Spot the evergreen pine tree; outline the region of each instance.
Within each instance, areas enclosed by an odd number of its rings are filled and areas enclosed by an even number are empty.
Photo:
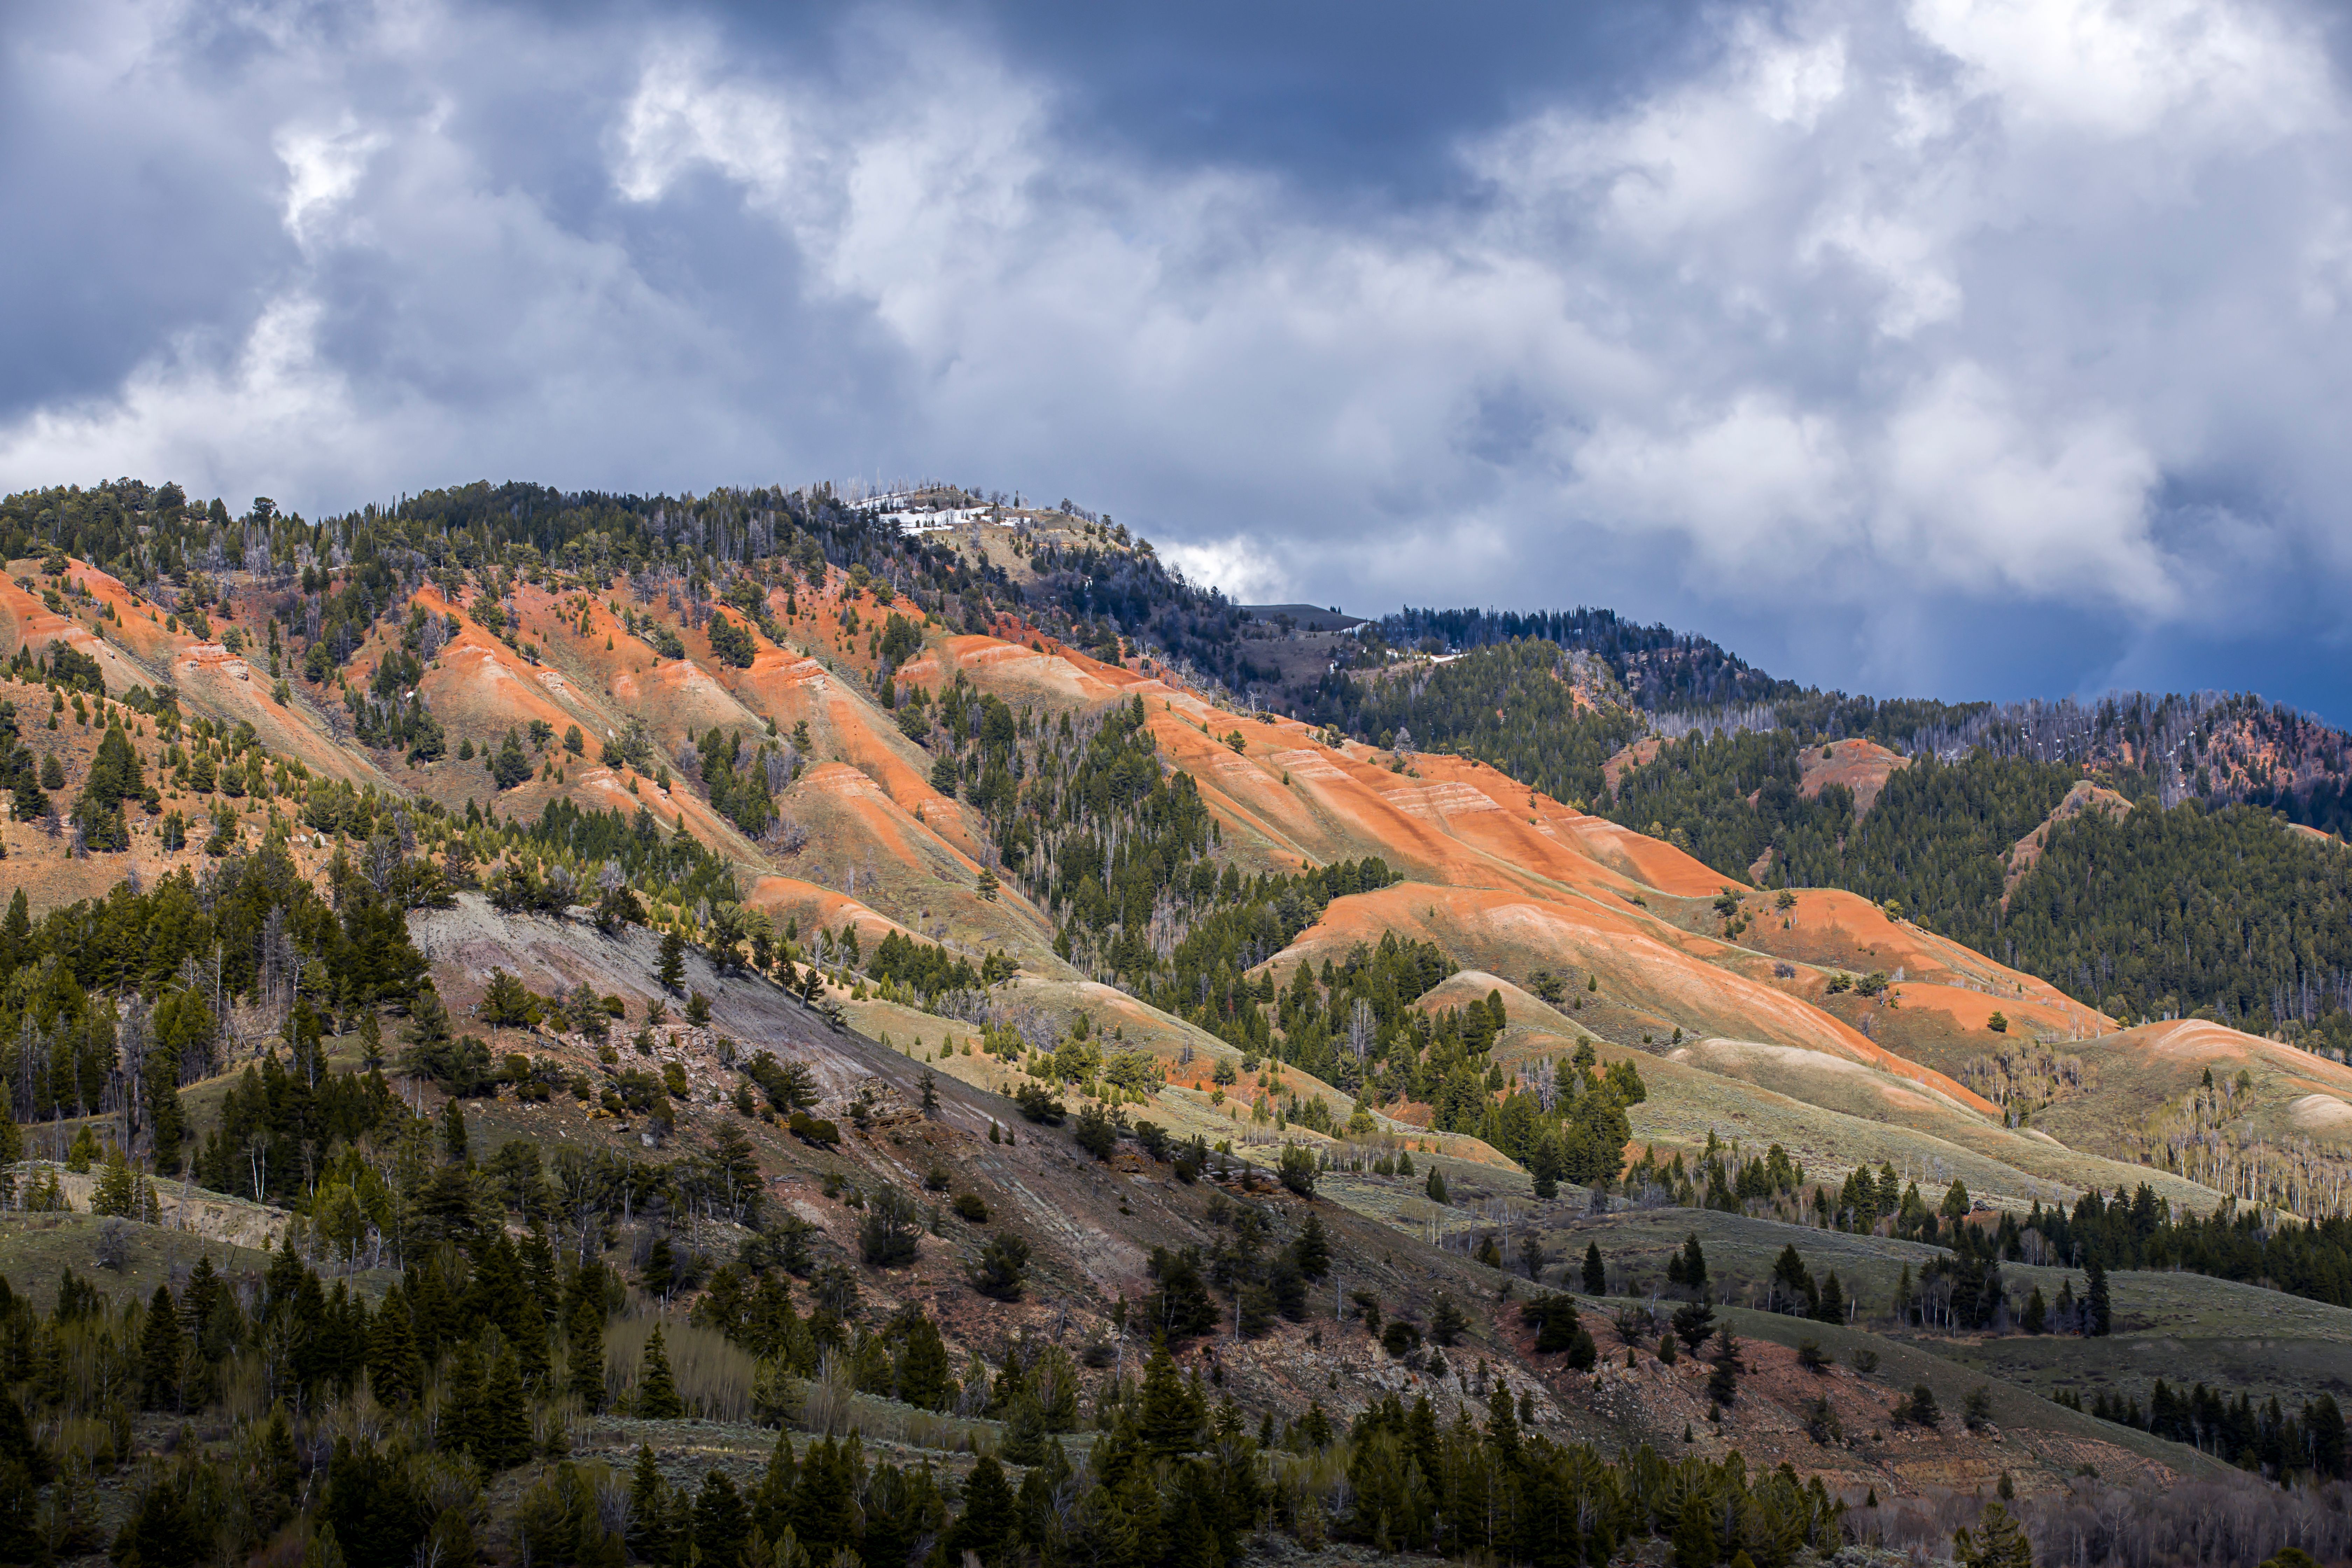
[[[91,1199],[91,1213],[100,1215],[127,1216],[132,1213],[137,1194],[133,1175],[124,1154],[119,1147],[109,1147],[103,1168]]]
[[[635,1557],[648,1563],[663,1563],[669,1557],[670,1537],[665,1524],[669,1516],[667,1489],[649,1445],[642,1441],[631,1473],[629,1521],[627,1544]]]
[[[1187,1387],[1163,1342],[1157,1344],[1146,1367],[1143,1384],[1142,1436],[1147,1446],[1156,1453],[1171,1456],[1190,1452],[1198,1447],[1204,1415],[1197,1392]]]
[[[530,1458],[533,1443],[529,1405],[519,1360],[511,1352],[500,1356],[490,1375],[479,1442],[476,1451],[488,1470],[498,1471],[521,1464]]]
[[[741,1127],[733,1121],[721,1121],[712,1132],[711,1173],[718,1181],[730,1217],[741,1223],[748,1215],[755,1220],[760,1194],[760,1172],[752,1144]]]
[[[177,1310],[168,1289],[159,1284],[151,1301],[141,1345],[141,1393],[143,1407],[153,1410],[169,1410],[178,1408],[184,1342]]]
[[[152,1159],[155,1171],[163,1176],[178,1173],[183,1162],[182,1145],[187,1132],[187,1120],[176,1081],[176,1063],[165,1057],[150,1055],[141,1083],[152,1140]]]
[[[604,1408],[606,1394],[606,1363],[603,1339],[601,1309],[575,1312],[570,1327],[566,1388],[585,1413],[595,1414]]]
[[[1955,1531],[1953,1556],[1961,1568],[2033,1568],[2030,1541],[2011,1518],[2005,1505],[1997,1500],[1986,1506],[1975,1533],[1964,1527]]]
[[[1675,1568],[1714,1568],[1719,1558],[1715,1523],[1716,1509],[1713,1498],[1697,1489],[1685,1498],[1672,1537]]]
[[[1319,1280],[1328,1275],[1330,1258],[1328,1236],[1318,1216],[1309,1213],[1293,1247],[1294,1260],[1300,1275],[1309,1280]]]
[[[1605,1294],[1607,1285],[1605,1265],[1596,1241],[1589,1242],[1582,1268],[1582,1282],[1586,1295],[1598,1297]]]
[[[470,1339],[459,1344],[444,1384],[445,1394],[437,1428],[437,1439],[443,1447],[468,1452],[488,1470],[493,1468],[484,1447],[484,1435],[488,1413],[485,1369],[478,1344]]]
[[[1433,1312],[1430,1334],[1431,1341],[1440,1347],[1450,1347],[1457,1343],[1469,1324],[1466,1316],[1448,1295],[1441,1293]]]
[[[467,1126],[459,1100],[454,1097],[446,1102],[443,1116],[443,1141],[445,1156],[450,1163],[461,1165],[470,1164],[470,1148]]]
[[[1681,1265],[1679,1283],[1697,1296],[1702,1295],[1708,1278],[1706,1262],[1696,1235],[1694,1231],[1688,1235],[1679,1258]]]
[[[2084,1331],[2091,1336],[2102,1337],[2110,1335],[2112,1325],[2112,1307],[2106,1271],[2098,1258],[2094,1255],[2086,1262],[2086,1289],[2087,1320]]]
[[[521,745],[518,732],[511,728],[495,756],[490,760],[489,770],[498,787],[502,790],[513,788],[528,781],[535,771]]]
[[[1520,1429],[1511,1392],[1507,1380],[1498,1375],[1488,1394],[1486,1437],[1508,1467],[1516,1467],[1519,1452]]]
[[[994,1456],[983,1456],[975,1465],[965,1485],[965,1508],[946,1537],[945,1545],[950,1560],[961,1560],[963,1552],[974,1552],[982,1563],[1002,1562],[1015,1522],[1014,1497]]]
[[[663,1331],[657,1325],[645,1346],[632,1412],[642,1419],[676,1419],[684,1415],[685,1406],[676,1388],[673,1374],[667,1360]]]
[[[682,937],[675,929],[664,931],[660,944],[656,978],[665,989],[674,994],[683,992],[685,973],[684,960],[685,944]]]
[[[417,1396],[422,1385],[422,1370],[404,1291],[396,1284],[387,1293],[369,1328],[367,1352],[367,1369],[373,1392],[378,1403],[394,1409]]]

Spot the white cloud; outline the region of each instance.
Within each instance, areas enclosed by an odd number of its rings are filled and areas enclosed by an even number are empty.
[[[573,23],[415,0],[332,37],[273,9],[231,72],[165,9],[48,47],[61,132],[177,139],[283,229],[99,394],[51,398],[0,424],[0,478],[21,484],[142,469],[236,495],[264,488],[312,510],[487,474],[641,489],[913,469],[1067,493],[1160,537],[1171,561],[1240,598],[1541,604],[1639,597],[1733,605],[1764,587],[1798,615],[1957,595],[2119,617],[2137,629],[2218,622],[2301,569],[2352,574],[2352,533],[2333,508],[2352,479],[2338,433],[2352,412],[2352,163],[2342,96],[2301,13],[2250,0],[1803,1],[1769,19],[1733,14],[1696,67],[1602,112],[1564,98],[1460,147],[1457,188],[1410,205],[1319,204],[1277,170],[1135,153],[1087,123],[1058,83],[973,37],[908,15],[870,14],[818,53],[746,54],[713,25],[604,18]],[[110,130],[90,84],[135,77],[170,112]],[[1874,608],[1874,637],[1910,632]]]
[[[2189,118],[2198,131],[2258,138],[2285,134],[2334,118],[2322,40],[2268,6],[2194,0],[1913,0],[1908,19],[1920,36],[1963,64],[1972,86],[2022,125],[2062,127],[2120,140],[2146,136],[2176,118]]]
[[[1878,547],[1890,559],[1916,554],[1939,579],[1980,592],[2005,592],[2030,597],[2114,597],[2137,609],[2160,616],[2177,608],[2178,584],[2153,545],[2147,522],[2160,470],[2124,420],[2089,409],[2058,428],[2034,426],[2021,417],[2008,392],[1978,366],[1961,363],[1941,373],[1887,420]]]
[[[320,227],[353,195],[372,156],[386,141],[381,133],[361,131],[347,115],[332,132],[288,126],[279,129],[272,142],[287,173],[283,222],[289,236],[307,249],[318,239]]]
[[[1239,535],[1219,540],[1170,545],[1161,552],[1166,561],[1193,584],[1218,588],[1234,602],[1248,604],[1281,603],[1289,591],[1289,580],[1278,563],[1250,539]]]
[[[1824,554],[1849,550],[1859,539],[1860,478],[1834,421],[1797,411],[1777,399],[1751,392],[1722,410],[1672,418],[1662,430],[1610,419],[1572,450],[1577,479],[1570,493],[1581,514],[1622,529],[1670,530],[1688,534],[1702,571],[1725,586],[1810,573]]]
[[[40,410],[0,433],[0,474],[46,476],[49,481],[125,473],[177,476],[195,493],[247,494],[278,489],[301,494],[328,477],[301,453],[331,450],[355,439],[382,439],[394,422],[415,437],[429,434],[430,410],[362,420],[353,407],[347,380],[319,354],[319,303],[298,294],[271,300],[233,353],[221,356],[193,336],[138,370],[116,397]]]

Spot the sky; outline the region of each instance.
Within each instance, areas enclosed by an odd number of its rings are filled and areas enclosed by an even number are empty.
[[[2352,722],[2352,90],[2341,15],[2288,0],[1814,0],[1785,5],[1037,4],[717,5],[79,2],[0,8],[0,489],[132,477],[321,514],[478,478],[632,492],[929,478],[1107,511],[1244,602],[1612,608],[1709,635],[1774,674],[1879,695],[2019,698],[2134,688],[2247,689]]]

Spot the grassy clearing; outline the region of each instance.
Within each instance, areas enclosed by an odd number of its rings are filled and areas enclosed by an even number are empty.
[[[227,1273],[257,1272],[267,1268],[268,1255],[171,1228],[125,1221],[119,1227],[123,1250],[121,1264],[111,1268],[100,1264],[98,1251],[103,1221],[87,1214],[23,1213],[0,1215],[0,1272],[17,1294],[30,1296],[38,1310],[47,1313],[54,1304],[58,1279],[67,1268],[89,1280],[119,1302],[129,1298],[148,1299],[158,1285],[193,1267],[199,1258],[210,1254],[216,1268]]]
[[[1930,1342],[1880,1334],[1868,1330],[1820,1324],[1798,1318],[1735,1309],[1720,1314],[1738,1336],[1793,1348],[1810,1340],[1850,1373],[1857,1350],[1879,1357],[1871,1379],[1889,1390],[1881,1406],[1891,1408],[1894,1394],[1924,1384],[1933,1391],[1948,1426],[1958,1425],[1969,1394],[1982,1387],[1990,1400],[1990,1423],[2044,1460],[2053,1458],[2053,1446],[2034,1441],[2037,1434],[2073,1443],[2105,1443],[2179,1470],[2223,1473],[2227,1468],[2180,1446],[2080,1414],[1974,1364],[1949,1357]]]
[[[2145,1394],[2154,1380],[2249,1390],[2259,1401],[2274,1394],[2290,1407],[2324,1390],[2352,1398],[2352,1310],[2246,1284],[2182,1272],[2118,1271],[2109,1275],[2116,1331],[2101,1340],[2053,1335],[1929,1334],[1892,1322],[1892,1301],[1904,1267],[1916,1273],[1938,1250],[1913,1242],[1820,1230],[1711,1211],[1672,1209],[1564,1217],[1545,1231],[1546,1253],[1567,1266],[1564,1282],[1574,1290],[1585,1246],[1599,1244],[1615,1292],[1642,1300],[1664,1290],[1665,1260],[1687,1235],[1698,1235],[1718,1297],[1744,1302],[1757,1294],[1783,1247],[1792,1244],[1818,1279],[1833,1270],[1858,1316],[1854,1331],[2040,1396],[2064,1390]],[[2003,1264],[2008,1290],[2019,1299],[2038,1286],[2051,1302],[2067,1279],[2080,1294],[2084,1279],[2075,1270]],[[1821,1337],[1822,1325],[1769,1314],[1753,1314],[1776,1335]]]

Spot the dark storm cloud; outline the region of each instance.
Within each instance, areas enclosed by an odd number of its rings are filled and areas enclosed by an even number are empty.
[[[476,476],[631,489],[924,474],[1080,500],[1135,524],[1234,592],[1349,603],[1611,604],[1708,631],[1775,670],[1851,686],[1961,695],[2230,682],[2343,711],[2342,609],[2352,570],[2344,423],[2352,380],[2352,158],[2333,34],[2294,7],[2097,0],[1843,0],[1772,8],[1089,6],[670,10],[415,4],[367,7],[122,5],[11,13],[0,73],[0,184],[23,218],[4,258],[0,480],[19,485],[133,472],[319,510]]]

